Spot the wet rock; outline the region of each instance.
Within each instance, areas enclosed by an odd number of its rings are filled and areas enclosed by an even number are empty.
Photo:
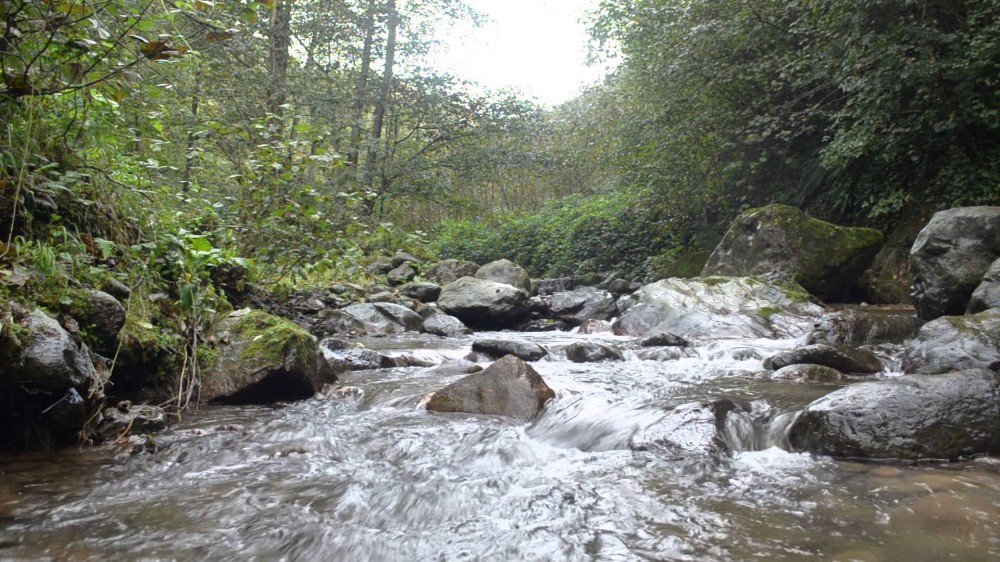
[[[118,346],[118,336],[126,321],[126,309],[116,298],[109,294],[101,291],[88,291],[82,314],[78,320],[89,329],[96,351],[104,356],[113,356]]]
[[[808,342],[812,344],[821,343],[848,345],[875,345],[889,343],[900,343],[916,335],[923,323],[911,309],[886,309],[866,308],[842,310],[826,315],[817,323],[816,327],[809,337]]]
[[[391,270],[387,275],[388,284],[393,287],[403,285],[410,282],[416,277],[418,273],[414,266],[407,262]]]
[[[167,424],[166,414],[162,408],[149,405],[134,405],[126,402],[114,407],[107,407],[102,411],[97,431],[97,436],[100,441],[113,441],[130,434],[134,435],[159,431],[166,428]]]
[[[330,372],[336,374],[349,372],[390,368],[397,366],[397,362],[386,356],[371,349],[360,347],[353,347],[346,349],[330,349],[324,347],[322,351]]]
[[[764,361],[764,368],[771,370],[778,370],[791,365],[811,364],[826,366],[844,373],[855,374],[875,374],[883,371],[883,367],[879,359],[872,353],[864,350],[835,344],[813,344],[792,351],[780,353],[769,358]]]
[[[424,320],[422,327],[423,332],[444,337],[460,337],[469,335],[473,332],[461,322],[458,318],[443,313],[439,313],[429,317]]]
[[[624,361],[624,356],[620,351],[603,344],[592,342],[578,342],[568,346],[565,351],[568,360],[577,363],[586,363],[608,361]]]
[[[427,410],[435,412],[449,412],[503,416],[528,421],[538,416],[547,402],[555,397],[554,391],[547,386],[539,374],[527,363],[513,356],[508,356],[497,361],[481,372],[470,375],[434,393],[427,405]]]
[[[952,459],[980,454],[1000,453],[1000,373],[982,370],[970,370],[948,375],[908,375],[895,380],[860,383],[840,389],[812,403],[799,415],[790,428],[789,441],[794,449],[838,457],[905,460]]]
[[[531,279],[527,272],[522,268],[516,264],[506,259],[502,259],[487,264],[478,269],[474,277],[482,280],[491,281],[497,283],[502,283],[510,285],[523,291],[529,295],[531,291]]]
[[[803,335],[823,309],[808,301],[808,295],[800,288],[796,289],[794,285],[775,285],[751,278],[735,278],[713,277],[697,279],[667,279],[646,286],[627,298],[634,299],[634,304],[623,313],[615,324],[615,334],[642,337],[659,332],[670,332],[685,338],[722,337],[785,337]]]
[[[777,380],[784,380],[814,382],[837,382],[844,379],[843,374],[835,369],[823,365],[807,364],[794,364],[780,369],[771,374],[771,378]]]
[[[973,293],[979,285],[992,263],[1000,257],[1000,206],[994,207],[971,207],[950,209],[936,214],[918,236],[911,250],[911,268],[914,278],[914,291],[913,296],[918,315],[923,319],[930,320],[946,315],[961,315],[966,311]]]
[[[800,209],[782,205],[770,205],[765,207],[748,211],[736,219],[719,245],[711,255],[702,273],[703,276],[755,276],[776,273],[785,275],[799,284],[812,294],[829,301],[841,300],[846,296],[869,265],[881,247],[882,234],[876,230],[838,226],[806,216]]]
[[[615,315],[615,298],[611,293],[592,287],[580,287],[571,291],[557,293],[550,298],[549,309],[553,315],[572,324],[579,324],[586,320],[608,320]]]
[[[315,338],[295,324],[263,312],[245,309],[233,313],[221,321],[213,336],[220,343],[218,360],[203,374],[200,392],[201,400],[240,404],[258,404],[309,398],[329,382],[335,382],[326,378],[330,374],[322,368],[323,357]]]
[[[537,281],[538,285],[538,290],[536,294],[539,296],[550,296],[560,292],[564,292],[572,290],[575,286],[573,278],[569,277],[562,278],[542,279]]]
[[[419,301],[423,303],[428,303],[435,302],[438,298],[441,292],[441,286],[428,282],[412,282],[404,285],[399,289],[402,294]]]
[[[388,274],[394,267],[390,261],[386,260],[379,260],[368,265],[366,269],[368,273],[374,276]]]
[[[659,331],[641,339],[639,343],[641,347],[686,347],[690,346],[690,342],[684,338],[672,333]]]
[[[55,320],[40,310],[34,310],[19,322],[25,333],[20,339],[23,346],[20,367],[14,370],[14,378],[20,386],[32,389],[63,392],[70,388],[85,388],[98,379],[98,374],[87,347],[75,339]]]
[[[697,454],[708,455],[724,453],[733,449],[730,440],[726,438],[727,426],[730,417],[748,416],[750,410],[749,406],[724,399],[720,400],[683,404],[672,409],[657,421],[633,434],[629,442],[629,448],[638,451],[651,451],[661,454],[678,455]]]
[[[925,324],[920,330],[916,338],[907,342],[903,359],[903,371],[908,373],[937,374],[970,369],[1000,369],[1000,309],[992,309],[975,315],[965,316],[945,316]]]
[[[415,266],[420,265],[421,260],[409,253],[402,251],[398,251],[392,256],[390,264],[394,268],[398,268],[405,264],[409,263]]]
[[[549,354],[542,346],[531,342],[489,338],[491,339],[478,339],[473,344],[471,349],[475,352],[482,353],[494,359],[500,358],[508,355],[512,355],[520,359],[527,361],[536,361]]]
[[[479,268],[477,264],[471,262],[453,259],[444,259],[432,265],[426,270],[425,275],[427,279],[440,285],[445,285],[456,281],[464,277],[474,277]]]
[[[563,321],[550,318],[535,318],[525,324],[518,326],[518,331],[529,332],[539,332],[568,331],[574,327]]]
[[[732,352],[731,356],[735,361],[764,360],[763,356],[757,351],[753,349],[737,349]]]
[[[390,303],[379,302],[375,303],[362,303],[354,304],[339,310],[330,310],[317,326],[317,331],[323,335],[334,334],[363,334],[371,336],[381,336],[419,330],[423,323],[423,319],[419,315],[405,307]]]
[[[473,328],[500,328],[513,325],[526,316],[529,311],[527,293],[510,285],[468,277],[465,277],[443,287],[438,302],[439,307],[445,312],[455,316]]]
[[[974,292],[970,300],[967,313],[973,314],[993,308],[1000,308],[1000,258],[991,265],[980,284]]]
[[[471,374],[480,372],[484,369],[480,365],[466,359],[458,359],[448,361],[442,364],[434,370],[434,375],[447,376],[452,376],[466,374]]]

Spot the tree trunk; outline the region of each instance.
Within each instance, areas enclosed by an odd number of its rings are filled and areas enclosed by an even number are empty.
[[[364,185],[370,188],[373,186],[379,144],[382,136],[387,106],[392,87],[396,48],[396,37],[399,19],[395,0],[387,0],[386,5],[388,16],[388,35],[386,43],[385,64],[380,91],[375,106],[372,135],[368,147],[368,152],[365,164],[366,171]],[[369,217],[374,209],[374,198],[367,207]]]
[[[293,0],[275,0],[271,14],[269,30],[267,102],[267,109],[273,121],[269,124],[271,142],[275,141],[280,135],[288,89],[287,76],[291,38],[291,5]]]
[[[376,0],[369,0],[364,21],[364,39],[360,72],[355,90],[354,111],[354,120],[352,125],[350,149],[347,160],[348,164],[352,170],[357,171],[363,131],[362,132],[365,111],[367,106],[368,94],[368,82],[370,73],[373,43],[374,39],[374,20],[376,9]]]

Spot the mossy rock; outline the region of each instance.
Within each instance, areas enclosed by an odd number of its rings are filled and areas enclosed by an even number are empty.
[[[771,205],[763,208],[747,211],[736,219],[722,241],[709,258],[701,275],[756,276],[771,276],[795,281],[813,295],[827,301],[839,301],[848,300],[856,288],[858,280],[880,249],[883,238],[880,232],[872,229],[840,226],[809,217],[799,209],[783,205]]]
[[[305,330],[291,322],[260,311],[242,310],[233,313],[221,321],[214,334],[215,339],[220,342],[214,364],[205,366],[200,393],[202,400],[230,403],[268,403],[312,397],[326,382],[322,366],[323,358],[315,338]],[[216,353],[204,349],[199,355],[210,360]]]

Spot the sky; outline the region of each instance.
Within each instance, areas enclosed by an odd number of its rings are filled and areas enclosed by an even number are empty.
[[[583,87],[599,81],[606,72],[601,68],[586,65],[589,40],[586,23],[581,20],[600,0],[467,0],[471,6],[485,16],[483,26],[476,28],[471,23],[439,30],[438,37],[444,43],[435,57],[435,65],[459,78],[477,82],[490,89],[515,89],[545,105],[553,106],[573,98]]]

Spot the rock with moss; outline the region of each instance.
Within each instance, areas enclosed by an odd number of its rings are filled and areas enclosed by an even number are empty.
[[[907,342],[903,360],[903,371],[909,373],[936,374],[982,368],[1000,370],[1000,309],[992,309],[975,315],[963,316],[945,316],[925,324],[914,339]]]
[[[547,402],[555,397],[555,393],[529,364],[513,356],[507,356],[495,362],[483,371],[467,376],[434,393],[426,406],[428,411],[447,413],[463,413],[502,416],[528,421],[537,417]]]
[[[668,332],[687,339],[710,337],[783,337],[804,335],[822,313],[822,308],[810,301],[808,293],[791,283],[776,285],[752,278],[710,277],[691,279],[667,279],[645,286],[629,297],[634,301],[614,324],[614,332],[619,335],[644,337],[661,332]]]
[[[1000,258],[1000,206],[955,208],[937,213],[920,233],[911,250],[911,268],[914,278],[913,300],[919,316],[927,321],[946,315],[960,315],[965,313],[972,296],[993,262]]]
[[[86,328],[96,351],[104,356],[113,357],[118,348],[119,334],[126,323],[126,309],[124,305],[111,295],[102,291],[87,291],[85,301],[77,318],[82,327]]]
[[[968,308],[968,313],[973,314],[994,308],[1000,308],[1000,259],[996,259],[988,270],[982,281],[972,295]]]
[[[323,367],[323,359],[316,338],[295,324],[263,312],[245,309],[233,313],[220,322],[213,336],[220,343],[219,354],[215,363],[204,371],[201,383],[200,396],[202,400],[241,404],[268,403],[308,398],[312,396],[326,384],[336,380]]]
[[[735,221],[709,259],[701,275],[761,276],[774,274],[783,275],[799,284],[812,294],[826,301],[840,301],[848,296],[881,247],[883,234],[873,229],[839,226],[809,217],[799,209],[782,205],[772,205],[743,213]]]
[[[847,309],[825,315],[818,323],[808,339],[809,344],[823,343],[847,345],[874,345],[890,343],[900,344],[916,335],[923,323],[915,314],[912,308],[907,307],[885,308],[871,308]]]

